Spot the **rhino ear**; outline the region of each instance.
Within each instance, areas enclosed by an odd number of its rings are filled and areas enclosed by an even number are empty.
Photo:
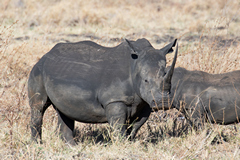
[[[160,48],[161,53],[165,54],[165,55],[169,53],[172,53],[173,51],[172,46],[173,48],[176,44],[177,40],[176,38],[172,43],[170,43],[161,49]]]
[[[125,41],[126,41],[128,45],[131,50],[131,56],[133,59],[137,59],[138,58],[138,54],[137,50],[129,40],[125,39]]]

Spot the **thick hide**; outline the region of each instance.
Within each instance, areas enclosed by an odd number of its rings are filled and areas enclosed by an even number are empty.
[[[210,74],[205,72],[199,71],[189,71],[183,68],[175,68],[172,80],[172,84],[171,93],[174,98],[173,101],[173,106],[179,110],[185,113],[186,117],[192,120],[197,126],[201,125],[205,120],[212,123],[227,124],[238,123],[240,116],[240,81],[239,83],[240,75],[240,71],[235,71],[227,73],[221,74]]]
[[[29,102],[31,109],[31,123],[32,139],[36,141],[41,138],[42,119],[45,110],[51,105],[55,108],[58,114],[58,122],[62,138],[72,145],[75,144],[72,133],[74,129],[74,121],[89,123],[103,123],[107,122],[116,129],[120,131],[122,135],[130,134],[130,138],[133,138],[138,130],[148,118],[151,112],[151,109],[157,106],[166,106],[169,96],[171,79],[177,56],[177,48],[174,60],[170,70],[166,72],[166,54],[172,51],[176,43],[176,40],[159,50],[153,48],[147,39],[140,39],[136,41],[129,41],[127,40],[115,47],[110,48],[101,46],[91,41],[84,41],[76,43],[59,43],[40,59],[33,68],[29,76],[28,87]]]

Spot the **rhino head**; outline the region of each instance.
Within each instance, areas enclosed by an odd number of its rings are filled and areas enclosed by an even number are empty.
[[[171,99],[170,95],[171,85],[171,80],[176,62],[177,58],[178,49],[178,45],[177,45],[174,58],[171,66],[169,70],[166,70],[166,54],[170,53],[173,51],[172,47],[176,46],[177,40],[176,38],[173,42],[167,45],[161,49],[156,49],[151,46],[145,47],[137,44],[137,40],[135,43],[126,40],[130,47],[133,60],[134,60],[134,64],[131,69],[131,74],[134,88],[137,94],[145,101],[149,104],[151,108],[156,109],[169,109],[169,100]]]

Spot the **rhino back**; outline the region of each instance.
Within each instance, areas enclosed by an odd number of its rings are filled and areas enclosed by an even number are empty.
[[[48,53],[43,57],[45,60],[43,68],[45,75],[53,79],[61,81],[65,81],[73,83],[83,83],[80,81],[87,81],[93,85],[97,83],[103,79],[103,83],[117,76],[121,78],[125,78],[128,76],[126,70],[128,73],[129,64],[127,60],[126,49],[127,48],[122,45],[112,48],[108,48],[100,46],[91,42],[81,42],[79,43],[75,43],[59,44],[56,46]]]
[[[201,91],[209,87],[222,88],[231,87],[233,90],[235,85],[237,86],[240,85],[239,78],[240,80],[240,71],[236,71],[220,74],[210,74],[206,72],[200,71],[190,71],[180,67],[179,67],[175,69],[174,72],[172,79],[172,91],[179,90],[181,90],[185,88],[189,88],[193,90],[196,90],[196,88],[200,88]]]

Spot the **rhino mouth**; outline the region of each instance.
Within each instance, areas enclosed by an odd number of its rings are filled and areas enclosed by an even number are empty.
[[[151,108],[155,110],[167,110],[171,108],[171,102],[169,97],[164,97],[161,99],[155,100],[157,99],[152,100],[151,104],[150,105]]]

